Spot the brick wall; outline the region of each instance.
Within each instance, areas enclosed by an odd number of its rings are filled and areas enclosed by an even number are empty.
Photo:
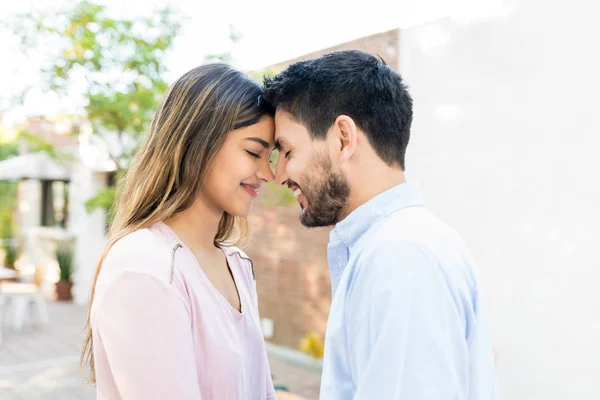
[[[266,70],[276,73],[284,69],[290,64],[297,61],[312,59],[334,51],[355,50],[361,50],[372,54],[381,56],[388,65],[397,71],[399,67],[398,62],[399,38],[400,30],[398,29],[388,31],[368,36],[331,47],[306,54],[300,57],[269,66]]]
[[[71,134],[80,128],[72,121],[67,119],[58,121],[54,121],[41,116],[29,116],[26,121],[23,130],[28,133],[37,136],[42,140],[58,148],[70,146],[76,146],[78,143],[78,136]]]
[[[257,284],[261,317],[274,320],[274,335],[270,342],[298,349],[302,336],[311,331],[315,331],[324,337],[326,323],[331,302],[331,292],[326,250],[330,229],[309,229],[302,227],[297,217],[301,208],[296,204],[289,206],[274,206],[268,195],[272,190],[268,188],[257,202],[251,220],[254,231],[253,241],[247,252],[254,262]],[[268,67],[266,71],[279,72],[295,61],[314,58],[334,51],[356,49],[379,55],[394,69],[398,69],[399,30],[396,29],[356,40],[318,51]]]
[[[329,229],[321,228],[309,229],[301,226],[298,217],[300,209],[298,205],[283,207],[271,206],[259,200],[250,219],[253,227],[253,240],[247,251],[248,255],[253,259],[256,277],[261,317],[274,320],[274,334],[270,342],[298,349],[301,339],[307,332],[316,331],[323,336],[331,301],[331,293],[326,249],[329,236]]]

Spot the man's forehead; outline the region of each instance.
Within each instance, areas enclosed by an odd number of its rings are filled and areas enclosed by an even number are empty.
[[[289,129],[294,130],[303,129],[304,125],[293,115],[289,112],[279,109],[277,109],[275,117],[275,123],[276,127],[281,127],[287,130]]]
[[[306,135],[308,138],[308,131],[304,125],[294,119],[292,115],[284,111],[277,110],[275,121],[275,136],[276,144],[284,145],[288,145],[297,140],[299,136]]]
[[[285,112],[281,112],[278,110],[276,115],[275,122],[275,144],[276,148],[280,148],[285,145],[289,144],[289,136],[298,128],[294,126],[294,121],[291,119],[289,114]]]

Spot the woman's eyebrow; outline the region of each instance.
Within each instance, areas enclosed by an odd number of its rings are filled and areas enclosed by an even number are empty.
[[[249,137],[245,140],[253,141],[258,143],[262,145],[262,147],[266,149],[270,147],[269,143],[266,141],[260,138],[256,137]]]

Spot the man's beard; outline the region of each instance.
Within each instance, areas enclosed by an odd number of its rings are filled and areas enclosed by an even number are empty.
[[[316,157],[314,170],[302,180],[305,186],[301,188],[307,204],[300,216],[300,222],[306,227],[324,227],[334,225],[340,221],[350,193],[350,188],[346,178],[340,171],[333,171],[332,163],[326,156]]]

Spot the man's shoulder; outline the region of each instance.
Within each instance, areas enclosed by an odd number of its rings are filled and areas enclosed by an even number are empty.
[[[411,209],[405,209],[391,214],[373,226],[357,244],[354,254],[357,272],[364,267],[369,270],[368,274],[387,274],[391,272],[399,272],[400,268],[405,270],[421,269],[422,274],[426,271],[440,273],[446,278],[464,280],[468,286],[472,286],[474,282],[471,257],[467,247],[461,236],[453,229],[423,207],[416,207]]]
[[[402,248],[402,244],[409,243],[415,246],[424,248],[436,254],[439,249],[453,248],[458,252],[466,249],[464,242],[460,235],[452,228],[432,213],[425,207],[410,207],[395,212],[383,218],[375,224],[371,228],[360,240],[357,244],[357,250],[361,252],[368,251],[372,248],[393,247]]]

